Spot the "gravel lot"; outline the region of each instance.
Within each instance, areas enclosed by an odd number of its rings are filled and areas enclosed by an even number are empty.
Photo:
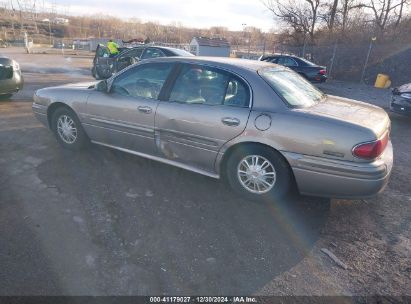
[[[31,111],[31,97],[35,89],[57,84],[90,80],[91,57],[36,54],[28,55],[17,49],[4,49],[3,53],[18,60],[24,73],[26,85],[11,101],[0,102],[0,295],[151,295],[155,294],[190,295],[236,294],[273,295],[411,295],[411,192],[410,119],[392,114],[392,139],[394,147],[395,164],[391,180],[386,190],[376,198],[350,201],[310,198],[296,195],[288,201],[267,205],[250,202],[234,196],[227,186],[217,181],[169,166],[95,146],[81,153],[73,153],[61,149],[51,133],[36,121]],[[325,92],[368,102],[386,107],[391,92],[361,85],[333,81],[320,86]],[[326,247],[349,267],[345,271],[322,252]]]

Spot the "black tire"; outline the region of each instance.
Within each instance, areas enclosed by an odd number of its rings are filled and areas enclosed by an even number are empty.
[[[12,97],[12,94],[2,94],[4,95],[0,95],[0,99],[1,101],[8,100]]]
[[[83,149],[89,143],[89,139],[83,129],[79,120],[76,115],[72,110],[65,107],[61,107],[56,109],[52,115],[52,129],[60,145],[62,145],[64,148],[76,151]],[[64,116],[68,118],[69,123],[71,119],[72,123],[71,126],[75,128],[76,132],[75,132],[75,139],[68,137],[64,138],[61,130],[59,133],[58,127],[58,123],[59,119],[64,120]],[[73,142],[69,141],[73,140]]]
[[[258,145],[249,144],[251,145],[245,145],[234,151],[227,161],[226,168],[226,179],[235,192],[236,192],[242,197],[252,200],[257,200],[271,202],[285,197],[289,192],[292,182],[292,175],[290,167],[282,155],[278,152],[272,149]],[[246,158],[251,156],[259,156],[261,160],[268,160],[275,172],[275,179],[265,180],[273,184],[271,188],[266,189],[267,192],[263,193],[264,192],[255,193],[246,188],[240,180],[240,175],[238,172],[240,163]],[[266,171],[269,173],[270,170]]]

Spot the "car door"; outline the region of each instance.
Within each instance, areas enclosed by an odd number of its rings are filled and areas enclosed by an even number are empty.
[[[149,63],[135,66],[121,73],[112,80],[108,92],[93,91],[90,95],[87,102],[87,112],[84,125],[87,133],[91,139],[97,142],[109,145],[143,153],[151,154],[156,152],[154,137],[154,123],[155,113],[159,100],[160,93],[167,78],[173,66],[173,63]]]
[[[110,53],[107,47],[106,47],[102,45],[98,45],[94,61],[95,69],[95,74],[96,78],[104,78],[104,79],[108,78],[112,75],[113,71],[113,64],[115,59],[110,57]]]
[[[210,67],[198,65],[184,64],[174,82],[165,101],[160,102],[156,114],[156,142],[160,153],[163,157],[213,173],[216,157],[221,147],[228,141],[240,135],[245,129],[250,112],[250,90],[248,84],[238,76],[225,71]]]

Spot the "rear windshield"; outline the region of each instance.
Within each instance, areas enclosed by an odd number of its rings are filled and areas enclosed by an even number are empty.
[[[316,64],[304,58],[299,58],[299,60],[310,66],[317,66]]]
[[[272,68],[270,67],[258,71],[259,75],[280,95],[289,106],[298,108],[311,106],[323,100],[325,96],[322,92],[301,76],[291,70],[285,69]]]

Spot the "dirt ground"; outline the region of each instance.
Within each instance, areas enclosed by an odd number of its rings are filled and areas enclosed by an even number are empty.
[[[50,132],[34,119],[31,110],[31,100],[34,90],[51,85],[90,80],[91,57],[54,54],[24,54],[19,48],[0,51],[20,62],[26,82],[24,90],[0,105],[0,295],[151,295],[155,294],[188,295],[231,295],[235,294],[272,295],[370,295],[411,296],[411,154],[410,119],[391,114],[395,163],[391,179],[386,190],[375,198],[364,200],[328,200],[294,195],[290,200],[268,205],[254,203],[238,198],[223,183],[182,170],[100,147],[93,147],[83,153],[73,153],[60,148]],[[331,81],[320,86],[326,93],[357,99],[387,108],[390,92],[358,84]],[[344,269],[322,252],[323,248],[328,249],[349,268]]]

